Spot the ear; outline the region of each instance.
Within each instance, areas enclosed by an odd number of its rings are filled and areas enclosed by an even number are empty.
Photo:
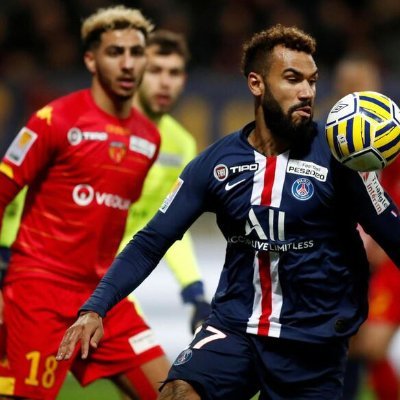
[[[91,51],[86,51],[84,55],[84,62],[87,68],[91,74],[95,74],[96,70],[96,64],[94,56],[94,53]]]
[[[262,76],[254,72],[250,72],[247,79],[248,86],[251,92],[254,96],[261,96],[264,92],[264,82]]]

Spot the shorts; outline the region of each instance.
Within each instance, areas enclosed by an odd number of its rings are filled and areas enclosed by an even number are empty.
[[[285,400],[302,400],[341,399],[344,373],[347,356],[347,339],[324,344],[307,343],[252,335],[236,332],[207,325],[203,325],[189,346],[176,359],[165,382],[179,379],[189,382],[197,391],[203,400],[249,399],[260,390],[260,399]]]
[[[369,295],[369,310],[368,321],[377,322],[383,322],[398,325],[400,324],[400,272],[396,266],[389,260],[381,265],[371,276]]]
[[[92,350],[86,360],[80,359],[80,348],[70,360],[57,362],[55,356],[65,331],[76,319],[77,312],[93,290],[78,288],[66,288],[60,284],[40,279],[20,279],[6,285],[3,292],[5,304],[4,313],[5,326],[1,328],[5,337],[5,352],[8,358],[0,364],[0,393],[44,400],[54,399],[59,391],[69,369],[83,386],[99,378],[104,378],[133,369],[164,354],[148,326],[137,312],[133,303],[125,299],[116,305],[107,315],[103,321],[104,335],[97,350]]]

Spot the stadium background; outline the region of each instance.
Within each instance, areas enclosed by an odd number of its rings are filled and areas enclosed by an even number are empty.
[[[189,68],[189,78],[187,88],[174,114],[196,137],[200,150],[219,137],[236,129],[252,118],[252,101],[239,69],[241,43],[254,32],[278,22],[288,25],[295,24],[313,34],[318,40],[317,60],[321,73],[318,89],[318,101],[321,105],[328,99],[332,85],[331,77],[337,61],[348,53],[363,53],[377,61],[383,72],[383,91],[399,104],[400,96],[400,2],[396,0],[207,0],[156,0],[128,1],[80,0],[0,0],[0,156],[21,125],[32,112],[59,95],[87,86],[90,78],[82,65],[79,38],[80,21],[97,8],[114,4],[122,4],[139,8],[160,28],[166,28],[183,33],[188,37],[192,57]],[[178,287],[166,267],[161,265],[136,292],[148,319],[172,360],[190,339],[188,320],[190,310],[182,305],[177,294]],[[221,266],[225,246],[220,235],[214,227],[213,216],[205,215],[193,227],[196,243],[196,250],[205,279],[209,298],[214,291]],[[108,386],[96,386],[95,392],[74,392],[69,380],[59,399],[112,398]]]

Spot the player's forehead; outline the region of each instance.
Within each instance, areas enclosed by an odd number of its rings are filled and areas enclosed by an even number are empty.
[[[269,64],[270,64],[269,71],[270,74],[282,75],[287,71],[294,71],[306,76],[309,76],[317,74],[318,70],[314,59],[312,55],[305,52],[292,49],[286,47],[282,45],[277,45],[279,46],[275,46],[270,55]]]
[[[144,48],[146,44],[145,36],[141,30],[132,27],[128,27],[130,28],[120,29],[108,30],[102,33],[100,37],[100,46],[105,47],[111,46],[124,47],[133,47],[140,46]]]
[[[156,45],[151,45],[146,48],[146,52],[148,65],[158,66],[167,69],[185,69],[185,61],[182,55],[175,52],[168,54],[164,54],[160,53],[160,48]]]

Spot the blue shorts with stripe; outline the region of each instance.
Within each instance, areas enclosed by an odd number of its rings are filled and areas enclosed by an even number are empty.
[[[224,400],[231,399],[244,400],[249,399],[260,391],[259,399],[286,400],[317,400],[326,399],[333,400],[341,398],[348,345],[347,340],[339,340],[324,344],[310,343],[245,334],[209,325],[204,325],[197,333],[188,348],[181,352],[173,364],[166,382],[179,379],[189,382],[204,400]]]

